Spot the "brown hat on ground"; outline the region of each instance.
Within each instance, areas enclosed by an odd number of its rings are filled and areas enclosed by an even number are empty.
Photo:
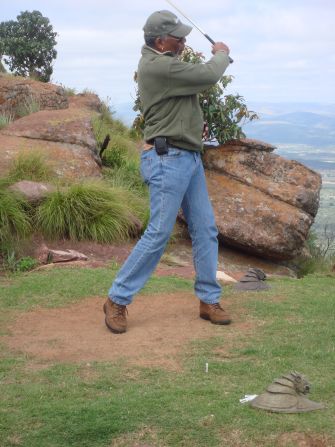
[[[255,268],[250,268],[245,275],[241,278],[239,282],[235,284],[235,289],[240,291],[244,291],[255,290],[255,291],[266,290],[270,288],[268,284],[264,284],[264,280],[266,279],[266,275],[261,269]]]

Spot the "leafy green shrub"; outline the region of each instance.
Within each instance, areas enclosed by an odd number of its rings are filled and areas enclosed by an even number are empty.
[[[38,265],[38,261],[35,259],[29,256],[25,257],[23,257],[16,261],[15,264],[14,270],[18,272],[22,272],[29,271],[33,269]]]
[[[6,271],[7,270],[8,270],[12,272],[28,272],[29,270],[33,270],[38,264],[37,260],[29,256],[26,256],[22,258],[18,259],[16,259],[16,255],[15,250],[8,250],[5,254],[3,261],[3,265]]]
[[[7,113],[8,114],[1,114],[0,117],[0,130],[4,128],[10,124],[13,120],[13,116],[11,114]]]
[[[9,174],[9,178],[13,181],[27,180],[36,181],[47,181],[51,179],[54,175],[50,167],[46,163],[44,158],[42,154],[38,152],[32,152],[22,153],[14,160],[11,168]]]
[[[138,198],[126,190],[111,188],[105,183],[101,182],[71,185],[67,191],[58,191],[50,194],[46,200],[38,207],[36,214],[38,226],[46,237],[53,239],[58,238],[68,238],[74,240],[93,240],[106,243],[118,240],[123,240],[136,233],[144,218],[142,206],[138,202]]]
[[[31,231],[31,224],[27,211],[30,207],[26,201],[10,191],[0,188],[0,251],[3,252],[9,250],[15,240],[28,236]]]

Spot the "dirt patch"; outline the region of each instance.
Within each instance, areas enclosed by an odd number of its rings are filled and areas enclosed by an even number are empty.
[[[335,440],[330,438],[327,436],[320,434],[310,434],[295,432],[289,433],[284,433],[280,435],[277,441],[278,447],[335,447]]]
[[[234,324],[227,326],[218,326],[201,319],[198,314],[199,308],[198,300],[192,293],[176,293],[145,296],[139,296],[129,308],[128,320],[129,328],[126,334],[114,335],[105,327],[102,307],[105,299],[97,297],[88,298],[80,302],[63,308],[39,309],[20,314],[9,328],[10,334],[1,338],[10,349],[21,351],[44,361],[74,362],[113,361],[124,359],[127,363],[143,366],[155,366],[179,370],[182,363],[182,354],[186,344],[192,340],[209,338],[222,335],[224,342],[232,339],[233,335],[250,330],[250,327],[233,315]],[[229,311],[229,303],[223,304]]]
[[[118,244],[100,244],[96,242],[88,241],[70,241],[66,240],[52,241],[45,241],[40,237],[35,236],[30,247],[27,247],[25,251],[22,255],[36,256],[41,245],[46,244],[50,249],[61,250],[65,250],[70,249],[78,251],[86,255],[89,260],[78,263],[78,266],[91,267],[102,267],[111,263],[118,263],[120,266],[127,258],[135,245],[136,241],[125,242]],[[249,268],[254,267],[262,269],[267,275],[282,276],[289,276],[293,277],[294,273],[288,268],[278,264],[265,260],[225,247],[219,247],[219,256],[218,269],[239,280],[245,274]],[[194,275],[192,252],[192,245],[190,239],[178,239],[175,243],[169,244],[165,253],[159,264],[155,274],[162,276],[173,274],[191,279]],[[171,265],[168,258],[175,257],[182,261],[180,265]]]
[[[128,433],[119,436],[113,440],[109,447],[162,447],[165,445],[158,438],[157,430],[151,427],[143,426],[138,432]]]

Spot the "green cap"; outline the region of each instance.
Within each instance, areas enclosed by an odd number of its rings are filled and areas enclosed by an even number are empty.
[[[158,11],[151,14],[147,20],[143,28],[145,35],[155,37],[168,34],[178,38],[186,37],[191,31],[192,27],[184,24],[180,21],[176,15],[171,12],[166,10]]]

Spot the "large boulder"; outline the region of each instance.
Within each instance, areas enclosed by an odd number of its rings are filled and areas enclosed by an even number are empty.
[[[19,107],[26,102],[33,100],[37,101],[41,110],[46,110],[63,109],[68,107],[68,99],[64,89],[60,86],[48,83],[45,83],[21,77],[4,74],[0,74],[0,114],[11,113],[9,114],[16,115]]]
[[[101,163],[92,127],[92,118],[98,114],[101,100],[95,95],[90,94],[86,95],[78,95],[70,98],[68,108],[60,110],[42,110],[14,121],[0,132],[0,176],[7,175],[14,159],[20,154],[36,151],[42,154],[57,176],[72,179],[77,179],[101,176]]]
[[[298,162],[288,160],[272,153],[274,147],[265,143],[252,140],[242,140],[214,148],[210,148],[206,150],[204,157],[209,193],[212,202],[219,231],[219,239],[230,245],[263,257],[278,260],[290,259],[298,255],[302,249],[319,206],[319,196],[321,185],[321,176]]]

